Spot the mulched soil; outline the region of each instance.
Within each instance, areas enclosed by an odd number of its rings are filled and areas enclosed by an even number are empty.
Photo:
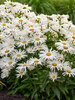
[[[2,90],[4,91],[0,91],[0,100],[26,100],[23,95],[20,94],[8,95],[8,91],[6,90]]]

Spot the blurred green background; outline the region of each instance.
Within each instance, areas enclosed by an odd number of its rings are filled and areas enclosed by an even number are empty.
[[[75,0],[10,0],[12,1],[16,2],[15,1],[25,4],[27,4],[33,8],[33,12],[34,11],[40,14],[41,13],[50,15],[55,14],[68,14],[70,17],[69,21],[70,20],[72,20],[73,24],[75,24]],[[5,0],[0,0],[0,4],[4,3]]]

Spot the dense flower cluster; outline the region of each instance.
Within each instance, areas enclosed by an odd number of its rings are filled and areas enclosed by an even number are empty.
[[[19,3],[7,1],[4,5],[0,5],[0,64],[1,74],[1,78],[5,78],[9,76],[11,71],[11,69],[15,68],[16,70],[16,74],[15,72],[17,78],[20,77],[22,78],[27,72],[27,69],[32,70],[36,68],[38,66],[36,65],[41,65],[41,67],[46,64],[46,68],[50,68],[49,77],[51,79],[54,81],[62,76],[65,77],[65,75],[66,75],[70,76],[68,77],[75,76],[75,68],[72,68],[70,63],[69,61],[65,61],[64,58],[63,53],[66,52],[70,53],[71,54],[75,54],[75,27],[70,20],[69,22],[68,20],[69,16],[67,15],[53,15],[51,16],[42,14],[38,15],[31,11],[31,7],[28,7],[28,5],[23,5]],[[45,33],[49,32],[55,36],[57,39],[58,37],[58,32],[62,37],[64,34],[65,38],[63,41],[59,38],[59,41],[56,41],[55,45],[57,49],[55,51],[52,47],[51,49],[48,48],[46,43],[47,37],[45,34]],[[62,50],[62,53],[59,53],[59,50]],[[61,76],[59,76],[59,72],[61,72]]]

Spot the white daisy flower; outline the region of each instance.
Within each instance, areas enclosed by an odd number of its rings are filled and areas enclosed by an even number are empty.
[[[25,30],[19,31],[21,30],[17,30],[17,32],[15,32],[15,37],[14,37],[16,40],[23,39],[26,37],[28,38],[27,33]]]
[[[7,28],[7,24],[6,23],[2,23],[3,28]]]
[[[63,67],[62,63],[56,60],[52,60],[54,61],[49,61],[49,63],[48,67],[52,70],[59,69],[57,70],[62,70],[63,68]]]
[[[3,39],[6,35],[2,32],[0,32],[0,39]]]
[[[73,50],[73,49],[70,45],[65,43],[64,41],[63,44],[59,43],[55,43],[55,45],[56,45],[58,50],[62,50],[68,52]]]
[[[19,66],[17,67],[23,68],[27,69],[25,68],[29,66],[29,61],[28,61],[25,63],[26,62],[18,64]]]
[[[34,53],[35,51],[36,50],[32,47],[29,47],[26,49],[28,53]]]
[[[64,69],[68,66],[70,66],[70,65],[69,61],[64,62],[63,60],[62,64]]]
[[[17,34],[17,36],[16,34],[14,38],[17,40],[24,38],[23,34]]]
[[[20,51],[15,50],[12,54],[12,58],[15,59],[17,59],[18,60],[27,56],[24,51],[18,50]]]
[[[22,46],[25,48],[25,45],[28,45],[29,41],[29,39],[27,38],[23,39],[19,39],[21,40],[17,42],[17,44],[19,47]]]
[[[56,42],[55,45],[58,46],[66,46],[68,43],[68,41],[59,41],[61,42]]]
[[[8,66],[8,68],[6,65],[6,67],[2,69],[2,72],[10,71],[12,68]]]
[[[6,55],[12,52],[13,50],[14,52],[14,48],[7,47],[3,47],[2,49],[1,47],[1,55]]]
[[[49,78],[52,79],[53,82],[58,78],[57,73],[58,72],[49,72]]]
[[[14,48],[15,41],[12,39],[7,38],[3,43],[3,45],[2,43],[3,47]],[[8,41],[9,41],[9,42],[8,43]]]
[[[30,65],[29,64],[28,69],[31,70],[35,69],[35,66],[34,65]]]
[[[72,40],[72,45],[75,46],[75,39],[73,42]]]
[[[23,75],[27,74],[26,73],[26,69],[24,68],[18,68],[17,66],[16,72],[17,72],[16,76],[18,77],[16,78],[21,77],[22,79]]]
[[[4,70],[1,74],[1,77],[2,79],[8,77],[9,75],[9,71]]]
[[[17,63],[16,62],[14,59],[12,59],[8,58],[10,57],[3,57],[0,62],[1,69],[2,68],[7,66],[10,67],[8,66],[12,66]]]
[[[52,59],[50,60],[56,59],[57,55],[57,53],[54,49],[52,52],[52,49],[48,50],[48,49],[45,51],[40,51],[40,54],[39,55],[41,59],[46,59],[44,60],[48,59]]]
[[[32,57],[29,61],[30,65],[34,65],[41,64],[41,59],[33,58]]]
[[[18,64],[18,65],[24,68],[25,66],[25,69],[28,65],[28,63],[22,63]]]
[[[69,38],[71,38],[71,40],[75,40],[75,35],[73,35]]]
[[[75,76],[75,68],[71,69],[71,67],[67,66],[66,66],[64,70],[66,72],[63,72],[63,76],[68,75],[70,76],[68,77]]]
[[[48,48],[46,45],[42,44],[43,45],[39,45],[34,48],[37,50],[47,50]]]
[[[46,38],[38,37],[39,36],[35,37],[34,38],[32,41],[35,45],[39,44],[40,42],[41,44],[45,42]]]
[[[63,54],[59,54],[58,52],[57,56],[58,60],[63,60],[64,58]]]

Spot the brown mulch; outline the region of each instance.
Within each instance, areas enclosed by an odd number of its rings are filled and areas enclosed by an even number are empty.
[[[2,90],[4,91],[0,91],[0,100],[26,100],[23,95],[20,94],[8,95],[8,91],[6,90]]]

